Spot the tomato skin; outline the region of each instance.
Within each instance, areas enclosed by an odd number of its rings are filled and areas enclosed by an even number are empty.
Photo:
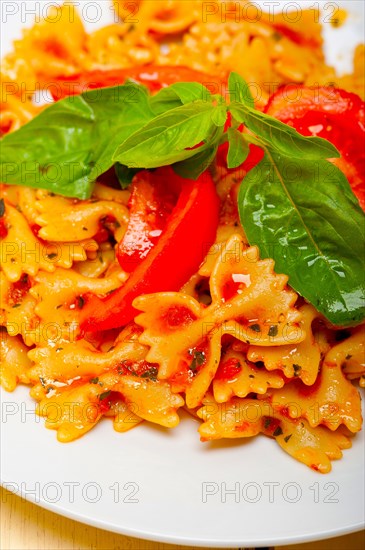
[[[176,203],[182,185],[174,186],[175,179],[169,178],[170,171],[161,169],[155,172],[141,171],[135,176],[132,184],[129,205],[130,217],[125,235],[119,243],[117,249],[117,258],[123,270],[127,272],[133,271],[143,260],[151,249],[157,242],[166,225]]]
[[[16,305],[21,303],[23,299],[26,295],[31,287],[31,282],[28,275],[24,273],[19,281],[12,283],[11,288],[9,292],[8,299],[10,304]]]
[[[241,372],[242,368],[240,363],[237,358],[232,357],[221,363],[218,368],[215,377],[216,380],[232,380]]]
[[[138,312],[133,306],[133,299],[142,294],[165,291],[178,291],[181,287],[197,270],[209,248],[214,242],[218,225],[220,201],[217,195],[214,183],[209,172],[205,172],[195,181],[181,178],[174,173],[171,167],[166,167],[162,169],[169,173],[170,179],[179,181],[182,189],[176,205],[156,245],[152,248],[144,259],[132,273],[124,285],[103,299],[93,295],[86,296],[86,303],[80,314],[80,324],[82,332],[104,330],[123,326],[130,322]]]
[[[1,239],[6,238],[7,234],[8,234],[8,230],[4,217],[3,217],[1,218],[0,219],[0,237]]]
[[[341,154],[341,158],[331,159],[344,173],[347,177],[354,193],[358,199],[361,207],[365,211],[365,105],[361,98],[355,94],[338,89],[321,87],[315,88],[294,85],[290,87],[286,86],[271,96],[265,111],[276,118],[293,127],[302,135],[322,137],[334,144]]]
[[[184,67],[147,65],[143,66],[122,69],[102,70],[96,70],[84,73],[80,73],[67,77],[60,77],[55,81],[54,86],[48,86],[54,100],[58,100],[71,95],[77,95],[89,90],[119,85],[130,79],[145,85],[153,93],[171,84],[178,82],[197,82],[205,84],[212,90],[212,93],[220,93],[222,87],[226,82],[227,78],[226,74],[215,76],[207,74]]]

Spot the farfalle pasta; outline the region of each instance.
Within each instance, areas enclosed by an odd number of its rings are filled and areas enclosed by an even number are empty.
[[[192,245],[184,260],[187,265],[196,254],[200,260],[180,283],[164,285],[175,266],[164,260],[165,250],[156,251],[159,273],[149,261],[163,239],[167,222],[177,224],[176,209],[184,193],[180,180],[164,167],[138,174],[108,170],[96,179],[89,199],[62,196],[44,188],[1,184],[0,255],[1,386],[12,392],[19,383],[28,385],[47,428],[56,430],[58,441],[70,442],[88,432],[104,418],[112,420],[115,431],[122,433],[147,421],[169,429],[178,426],[183,408],[201,421],[198,431],[202,441],[252,437],[261,434],[275,440],[286,453],[316,471],[329,473],[332,461],[340,458],[362,426],[360,388],[365,386],[364,324],[337,327],[290,286],[291,280],[259,246],[250,245],[236,207],[241,181],[251,171],[244,158],[235,168],[228,167],[224,138],[208,163],[215,197],[207,206],[206,219],[216,214],[216,228],[204,238],[198,253]],[[358,93],[363,93],[362,46],[356,49],[354,74],[339,77],[324,61],[320,26],[310,11],[303,10],[301,23],[289,23],[280,13],[273,19],[264,13],[254,22],[247,11],[256,7],[248,1],[203,3],[199,0],[180,0],[124,2],[114,0],[116,18],[114,24],[87,34],[71,2],[50,11],[59,14],[57,22],[41,21],[14,43],[14,51],[5,58],[2,75],[8,86],[8,100],[0,105],[0,135],[15,132],[44,109],[16,83],[25,82],[27,90],[44,91],[51,80],[54,99],[64,98],[64,84],[77,82],[77,94],[93,83],[82,79],[86,73],[98,80],[100,71],[112,71],[138,82],[144,69],[155,93],[153,72],[168,71],[199,71],[219,79],[233,69],[257,87],[256,107],[263,111],[273,91],[267,83],[276,82],[276,86],[336,83]],[[99,311],[100,317],[117,316],[128,306],[133,314],[125,322],[91,330],[84,313],[91,302],[99,309],[109,302],[111,311]],[[192,241],[205,222],[201,217],[191,230],[185,224],[186,239]],[[140,283],[146,275],[154,280],[155,289],[148,291]],[[238,5],[245,17],[238,18],[233,14]],[[186,248],[175,250],[176,257],[183,256]],[[197,189],[192,181],[191,204]],[[253,137],[249,154],[257,147]],[[281,237],[273,234],[273,247]],[[116,85],[114,72],[109,85]],[[225,93],[214,88],[211,93]]]

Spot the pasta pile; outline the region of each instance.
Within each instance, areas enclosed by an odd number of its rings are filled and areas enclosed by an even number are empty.
[[[6,85],[6,103],[0,104],[0,131],[15,130],[34,116],[40,109],[32,103],[33,94],[52,83],[59,76],[65,77],[84,71],[141,66],[148,64],[184,66],[218,76],[223,71],[236,70],[250,83],[254,83],[255,99],[259,106],[264,106],[270,95],[281,85],[291,83],[322,86],[330,83],[364,97],[364,45],[359,45],[354,52],[354,73],[338,77],[334,69],[326,65],[322,49],[321,27],[317,9],[302,10],[295,22],[281,13],[269,14],[261,13],[246,0],[232,2],[224,0],[208,3],[201,0],[143,0],[127,3],[122,0],[115,0],[116,20],[120,21],[89,34],[85,32],[77,10],[70,2],[47,12],[47,18],[24,33],[23,38],[14,42],[14,51],[3,60],[1,79]],[[340,24],[345,15],[339,9],[333,17],[332,24]]]
[[[240,226],[235,201],[238,187],[234,171],[219,171],[215,177],[222,208],[216,243],[209,249],[199,271],[177,292],[164,292],[139,296],[133,304],[141,313],[122,330],[80,334],[79,319],[86,292],[104,296],[121,286],[128,278],[115,257],[115,246],[124,235],[129,217],[128,207],[129,191],[112,188],[98,181],[89,200],[70,199],[27,187],[1,185],[5,206],[3,221],[6,231],[1,240],[0,307],[2,361],[0,382],[7,391],[13,391],[18,383],[31,385],[31,396],[38,401],[37,412],[46,419],[46,427],[56,430],[59,441],[72,441],[92,429],[102,417],[111,417],[116,431],[124,432],[145,420],[169,428],[177,426],[182,408],[201,420],[199,431],[202,441],[254,436],[260,433],[275,439],[285,452],[322,474],[331,471],[331,461],[342,457],[342,450],[351,446],[351,437],[362,428],[360,395],[352,380],[365,387],[364,349],[364,326],[343,330],[333,330],[322,316],[287,286],[288,276],[276,273],[273,259],[260,259],[257,247],[249,246]],[[63,7],[59,23],[38,23],[15,43],[15,50],[5,59],[3,79],[27,83],[27,90],[53,77],[71,75],[84,69],[129,67],[153,62],[159,65],[184,65],[214,74],[232,68],[260,86],[262,106],[271,92],[264,87],[267,82],[287,83],[336,82],[358,92],[362,78],[353,74],[338,80],[333,69],[325,65],[321,48],[320,25],[313,20],[313,12],[306,13],[305,38],[299,27],[278,19],[274,24],[265,16],[258,22],[210,19],[208,23],[201,20],[202,3],[198,0],[151,2],[139,1],[138,24],[128,23],[122,4],[116,3],[121,22],[87,36],[79,19],[69,20],[70,5]],[[1,107],[1,131],[13,131],[33,117],[40,110],[20,92]],[[360,66],[364,50],[358,47],[355,65]]]

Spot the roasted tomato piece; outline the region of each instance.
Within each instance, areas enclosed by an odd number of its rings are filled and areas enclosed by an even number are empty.
[[[293,85],[283,87],[271,97],[266,108],[266,112],[285,123],[293,127],[304,136],[318,136],[326,139],[335,145],[341,154],[340,158],[333,159],[334,163],[342,170],[347,177],[354,193],[358,199],[361,206],[365,211],[365,105],[361,98],[355,94],[331,87],[309,87]]]

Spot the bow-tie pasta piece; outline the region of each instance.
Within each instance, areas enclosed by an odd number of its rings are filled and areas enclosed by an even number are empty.
[[[198,406],[212,382],[220,360],[221,338],[227,334],[246,343],[254,340],[259,346],[283,345],[287,334],[293,334],[293,341],[299,342],[305,338],[305,332],[297,325],[302,315],[293,307],[298,295],[286,288],[287,277],[273,273],[273,262],[269,260],[259,261],[256,248],[247,248],[240,236],[234,234],[226,244],[216,261],[210,280],[212,303],[208,306],[204,306],[192,297],[182,293],[168,292],[141,296],[134,300],[134,307],[144,312],[136,317],[136,323],[142,326],[144,331],[140,339],[141,343],[150,347],[146,360],[159,364],[159,378],[176,381],[176,377],[181,378],[185,370],[186,393],[187,405],[192,408]]]
[[[77,242],[64,242],[63,235],[59,234],[56,242],[48,242],[38,238],[38,227],[36,223],[30,226],[21,211],[7,204],[4,216],[7,235],[1,239],[0,248],[0,255],[3,270],[8,280],[14,282],[19,281],[24,273],[34,277],[40,269],[52,273],[57,267],[70,268],[74,263],[86,260],[90,254],[95,254],[99,245],[92,239],[81,239]]]
[[[102,243],[96,254],[96,257],[75,263],[73,267],[74,271],[85,277],[97,278],[106,274],[113,267],[116,272],[121,270],[118,262],[116,264],[114,248],[108,243]]]
[[[361,385],[361,379],[364,379],[365,373],[365,326],[363,325],[356,329],[355,329],[353,334],[336,347],[337,360],[340,361],[343,367],[343,372],[349,380],[360,379],[360,387]]]
[[[51,390],[46,397],[41,400],[36,409],[37,414],[46,418],[45,426],[49,429],[57,430],[57,439],[61,442],[68,442],[74,440],[83,435],[94,427],[103,415],[104,407],[104,400],[110,390],[108,385],[99,386],[99,384],[87,383],[87,384],[77,381],[71,387],[61,390]],[[36,392],[32,390],[32,397],[37,398]]]
[[[109,411],[105,412],[105,416],[108,417],[108,416],[112,417],[114,430],[120,433],[123,433],[131,429],[142,422],[143,422],[143,419],[135,414],[136,407],[132,405],[128,406],[123,400],[119,399],[111,404],[111,407]]]
[[[300,323],[300,331],[306,335],[305,339],[299,343],[288,344],[282,346],[262,347],[255,345],[250,346],[248,350],[247,356],[250,361],[256,362],[260,361],[264,363],[266,369],[270,371],[275,370],[281,370],[287,378],[300,378],[307,385],[313,385],[316,380],[319,368],[321,357],[321,350],[319,345],[316,341],[312,331],[312,322],[319,315],[311,305],[307,304],[298,309],[302,316]]]
[[[333,432],[323,427],[312,428],[305,420],[294,420],[287,417],[274,410],[269,402],[248,399],[232,398],[229,402],[218,404],[211,397],[207,397],[202,408],[198,410],[198,415],[203,421],[199,429],[202,441],[214,440],[225,438],[242,438],[251,437],[261,433],[274,438],[284,451],[313,469],[322,473],[328,473],[331,469],[331,460],[342,458],[341,450],[351,447],[351,441],[340,431]]]
[[[58,346],[37,347],[29,351],[29,356],[34,364],[28,373],[33,383],[37,383],[41,380],[46,388],[53,386],[54,381],[65,384],[74,378],[76,372],[79,377],[95,378],[108,371],[118,369],[123,373],[128,372],[128,367],[132,370],[135,363],[139,363],[145,360],[147,348],[138,342],[139,329],[130,327],[122,331],[111,349],[106,352],[99,351],[90,343],[84,340],[68,343],[63,343]]]
[[[199,428],[199,433],[202,441],[215,440],[225,438],[231,439],[240,438],[252,437],[259,434],[262,430],[262,418],[263,414],[262,409],[262,403],[252,399],[241,399],[234,396],[230,401],[223,403],[217,403],[211,395],[207,394],[203,401],[203,405],[197,412],[197,416],[204,421]]]
[[[130,197],[130,191],[128,190],[117,189],[101,183],[97,182],[93,188],[92,197],[91,201],[97,199],[103,201],[112,201],[125,206],[128,206],[128,202]]]
[[[222,359],[213,381],[213,391],[215,400],[219,403],[227,402],[231,397],[236,396],[241,398],[245,397],[250,393],[265,394],[270,388],[282,388],[284,384],[284,378],[280,371],[276,371],[268,372],[264,367],[248,361],[244,353],[236,352],[229,350]]]
[[[31,347],[37,340],[37,328],[39,325],[39,320],[35,313],[36,300],[28,293],[28,286],[31,282],[26,274],[17,283],[11,283],[6,277],[4,272],[0,272],[0,324],[5,327],[10,336],[14,336],[21,335],[25,344]]]
[[[270,259],[260,260],[257,247],[248,247],[240,235],[234,235],[228,240],[217,261],[211,275],[210,284],[212,300],[211,308],[216,310],[216,320],[235,320],[242,326],[242,334],[247,333],[246,340],[259,346],[282,345],[291,340],[295,343],[303,340],[305,335],[298,325],[301,315],[294,306],[298,295],[287,287],[288,276],[284,275],[279,275],[274,272],[274,261]]]
[[[120,392],[129,408],[140,417],[146,420],[168,428],[176,427],[179,423],[179,417],[176,410],[184,405],[184,400],[180,395],[172,393],[170,386],[167,382],[146,379],[139,377],[125,376],[120,379],[119,383],[114,386],[113,391]]]
[[[312,386],[304,386],[301,381],[294,381],[288,384],[282,389],[270,393],[271,402],[274,408],[284,412],[293,418],[306,418],[310,425],[314,427],[321,424],[334,431],[343,423],[352,433],[360,430],[362,425],[361,406],[361,399],[358,391],[345,376],[341,367],[345,360],[347,346],[342,343],[330,349],[324,359],[316,383]]]
[[[219,363],[220,355],[220,342],[222,335],[220,328],[214,331],[200,318],[203,306],[190,296],[180,293],[165,293],[141,296],[135,300],[134,305],[145,312],[136,317],[136,322],[146,328],[140,338],[142,344],[150,347],[146,357],[148,361],[159,365],[158,378],[163,379],[168,379],[176,391],[186,391],[186,399],[189,409],[198,406],[213,378]]]
[[[39,213],[35,221],[40,227],[38,234],[43,239],[57,242],[61,241],[66,242],[78,241],[94,237],[100,230],[102,222],[108,220],[108,226],[115,236],[116,240],[120,239],[125,230],[125,226],[129,219],[128,209],[124,205],[111,201],[107,201],[95,199],[91,199],[87,201],[76,201],[57,196],[47,195],[36,203]]]
[[[20,186],[14,185],[9,186],[3,186],[1,190],[2,191],[2,195],[6,203],[10,204],[12,206],[22,213],[28,222],[31,226],[35,224],[35,219],[38,214],[37,210],[35,206],[36,202],[36,189]]]
[[[239,235],[245,243],[244,236],[242,227],[239,225],[238,227],[234,225],[219,225],[217,230],[217,234],[215,243],[211,246],[203,262],[198,271],[199,275],[206,277],[210,277],[213,270],[216,262],[219,258],[225,248],[227,241],[234,235]]]
[[[51,394],[42,399],[37,407],[37,413],[46,418],[46,428],[57,430],[57,437],[59,441],[64,442],[74,440],[93,428],[104,415],[118,417],[114,423],[120,432],[129,429],[139,423],[140,418],[167,427],[174,427],[180,422],[176,411],[185,403],[182,397],[171,393],[169,385],[165,382],[160,382],[130,375],[122,375],[115,371],[103,374],[98,378],[75,380],[70,388],[53,389]],[[120,401],[125,404],[120,406]]]
[[[2,268],[8,280],[12,282],[19,281],[24,273],[33,276],[41,269],[51,272],[55,270],[54,262],[50,261],[45,250],[44,244],[40,240],[36,238],[23,214],[16,209],[7,204],[5,208],[5,212],[4,216],[7,233],[0,243],[1,249],[1,258]]]
[[[116,373],[106,373],[98,379],[92,378],[88,380],[84,379],[73,381],[73,385],[59,385],[49,386],[50,390],[45,397],[38,396],[35,392],[32,393],[33,397],[40,400],[36,410],[37,414],[46,418],[45,426],[49,429],[57,430],[57,437],[59,441],[64,442],[71,441],[83,435],[95,426],[102,416],[110,410],[110,404],[108,399],[111,393],[111,389],[118,381],[121,376]]]
[[[35,312],[40,320],[40,342],[74,341],[79,331],[78,324],[79,314],[85,302],[83,296],[89,292],[96,294],[106,294],[119,287],[125,275],[121,272],[116,273],[112,276],[98,279],[83,276],[71,269],[66,270],[59,268],[53,273],[39,272],[34,279],[34,284],[29,291],[31,295],[37,302]]]
[[[140,27],[139,32],[148,32],[166,35],[176,35],[186,30],[201,17],[201,7],[199,3],[194,0],[175,1],[167,0],[159,0],[158,6],[152,2],[142,2],[138,5],[140,10],[138,13]],[[123,10],[126,10],[126,4],[118,0],[114,0],[117,7],[115,11],[119,14],[123,14]]]
[[[30,368],[32,364],[27,355],[28,349],[18,337],[9,336],[5,330],[1,329],[0,338],[1,364],[0,362],[0,381],[5,390],[9,391],[13,391],[19,383],[29,384],[30,380],[28,374]]]
[[[279,416],[275,418],[281,422],[270,435],[274,436],[277,442],[283,450],[297,460],[303,463],[312,469],[321,473],[328,473],[332,470],[331,463],[332,460],[337,460],[342,458],[342,450],[347,449],[351,447],[351,440],[339,430],[333,432],[324,427],[320,427],[313,428],[304,420],[300,420],[294,421],[287,418]]]
[[[140,338],[141,343],[150,347],[147,356],[148,361],[159,364],[159,378],[164,379],[168,378],[177,372],[180,362],[184,360],[188,350],[194,347],[203,338],[201,318],[203,306],[192,297],[181,293],[166,292],[147,295],[142,295],[135,299],[133,305],[143,312],[135,318],[136,323],[143,327],[144,331]]]

